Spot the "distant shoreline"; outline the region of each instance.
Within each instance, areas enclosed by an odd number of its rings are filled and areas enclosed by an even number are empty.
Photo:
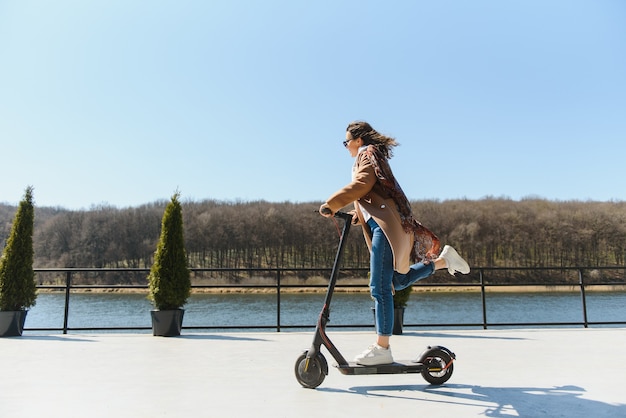
[[[560,286],[531,285],[527,286],[485,286],[486,293],[529,293],[536,292],[540,293],[553,292],[565,293],[580,292],[580,287],[576,285]],[[243,293],[256,294],[269,294],[276,293],[276,288],[263,288],[228,286],[211,288],[198,288],[192,289],[192,294],[239,294]],[[419,285],[413,287],[413,293],[480,293],[480,286],[435,286]],[[81,288],[71,289],[71,293],[113,293],[148,294],[148,289],[113,288]],[[310,293],[326,293],[326,287],[281,287],[281,293],[287,294]],[[622,292],[626,291],[626,285],[609,286],[605,285],[593,286],[588,285],[585,289],[586,292],[606,292],[615,291]],[[351,288],[335,287],[335,293],[369,293],[369,289],[365,287],[361,288]],[[38,289],[38,293],[61,293],[66,291],[63,287],[59,289]]]

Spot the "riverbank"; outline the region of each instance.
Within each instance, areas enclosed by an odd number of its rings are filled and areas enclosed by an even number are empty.
[[[580,286],[576,285],[555,286],[539,285],[533,285],[523,286],[515,285],[513,286],[485,286],[485,293],[543,293],[556,292],[565,293],[580,292]],[[192,288],[192,294],[271,294],[276,293],[276,287],[263,287],[237,286],[233,286]],[[471,286],[443,286],[415,285],[412,293],[481,293],[481,285]],[[113,293],[148,294],[148,288],[104,287],[99,286],[91,288],[80,287],[71,289],[71,293]],[[303,287],[281,286],[281,293],[326,293],[327,287]],[[603,285],[585,287],[585,292],[626,292],[626,285],[617,285],[613,286]],[[369,289],[366,285],[362,287],[335,287],[335,293],[369,293]],[[39,289],[38,293],[56,293],[65,292],[65,287],[56,289]]]

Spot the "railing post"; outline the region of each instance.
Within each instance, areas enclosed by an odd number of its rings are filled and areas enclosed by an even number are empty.
[[[70,292],[71,282],[71,271],[67,271],[66,274],[65,298],[64,316],[63,329],[63,334],[67,334],[68,327],[69,305]]]
[[[277,268],[277,332],[280,332],[281,328],[281,270]]]
[[[487,323],[486,304],[486,300],[485,285],[484,280],[483,269],[480,269],[479,272],[480,281],[481,289],[482,309],[483,323],[483,329],[487,329]]]
[[[582,303],[583,315],[584,327],[588,329],[588,320],[587,313],[586,300],[585,287],[583,275],[582,270],[580,267],[578,270],[579,280],[579,282],[581,294]]]

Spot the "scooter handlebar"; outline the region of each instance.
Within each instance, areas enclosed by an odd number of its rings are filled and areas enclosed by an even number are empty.
[[[353,216],[354,215],[344,212],[340,211],[336,211],[333,216],[339,218],[341,218],[345,220],[351,220]],[[324,214],[330,214],[333,212],[328,208],[324,208],[320,211]]]
[[[345,212],[339,211],[335,213],[334,216],[335,217],[341,218],[347,221],[351,221],[353,217],[353,215]]]

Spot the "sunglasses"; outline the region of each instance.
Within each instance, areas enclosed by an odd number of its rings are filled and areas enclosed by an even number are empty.
[[[345,148],[346,147],[347,147],[350,141],[352,141],[355,139],[348,139],[350,140],[345,140],[342,142]]]

